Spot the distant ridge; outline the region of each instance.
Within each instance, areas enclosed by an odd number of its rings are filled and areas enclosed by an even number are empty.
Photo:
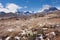
[[[58,10],[56,7],[50,7],[47,9],[45,9],[42,11],[47,13],[48,12],[52,12]]]

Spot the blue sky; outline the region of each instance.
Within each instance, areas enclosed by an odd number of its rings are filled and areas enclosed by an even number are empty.
[[[4,6],[8,3],[13,3],[22,7],[26,7],[19,10],[23,11],[37,11],[42,8],[43,5],[49,5],[53,6],[60,7],[60,0],[0,0],[0,4],[1,2]]]

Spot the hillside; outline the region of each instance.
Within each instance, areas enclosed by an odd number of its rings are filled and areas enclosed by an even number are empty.
[[[8,37],[11,37],[10,40],[15,40],[15,38],[13,38],[17,36],[19,38],[21,37],[21,40],[29,40],[31,38],[31,40],[36,40],[36,38],[34,38],[34,37],[38,37],[38,35],[42,35],[45,36],[46,38],[44,38],[44,40],[48,40],[49,38],[50,40],[57,40],[57,39],[60,40],[60,11],[58,10],[57,11],[50,12],[48,14],[44,14],[44,15],[43,14],[39,14],[39,13],[28,16],[22,16],[17,18],[19,18],[19,20],[16,19],[16,17],[5,19],[2,20],[2,19],[0,20],[0,39],[3,39],[3,40],[7,39]],[[40,15],[43,15],[43,16],[40,16]],[[26,31],[25,33],[24,31]],[[34,34],[36,35],[34,36]],[[32,36],[33,38],[31,38]],[[54,35],[55,32],[55,35]],[[22,19],[23,18],[23,19]],[[44,35],[43,34],[44,34]],[[48,34],[48,35],[47,34]],[[36,36],[37,35],[37,36]],[[34,37],[33,36],[34,36]],[[23,38],[24,37],[24,38]],[[52,38],[53,37],[53,38]]]

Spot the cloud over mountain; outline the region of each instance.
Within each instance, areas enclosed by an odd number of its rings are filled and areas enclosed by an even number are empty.
[[[2,4],[1,2],[0,4],[0,12],[4,12],[7,13],[11,12],[14,13],[18,11],[16,10],[23,8],[13,3],[10,3],[6,4],[5,8]]]
[[[41,12],[45,10],[46,9],[48,9],[52,6],[48,5],[43,5],[41,9],[42,10],[40,10],[37,12]]]
[[[41,8],[42,9],[37,12],[51,12],[57,10],[59,10],[60,8],[60,7],[55,7],[48,5],[43,5],[43,7]]]

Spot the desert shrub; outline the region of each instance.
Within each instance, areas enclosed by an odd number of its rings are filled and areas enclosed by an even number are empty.
[[[60,34],[60,32],[57,30],[55,30],[56,35],[59,36]]]
[[[38,29],[40,30],[37,30],[37,34],[44,34],[44,31],[42,29]]]
[[[48,28],[48,27],[44,25],[43,28]]]

